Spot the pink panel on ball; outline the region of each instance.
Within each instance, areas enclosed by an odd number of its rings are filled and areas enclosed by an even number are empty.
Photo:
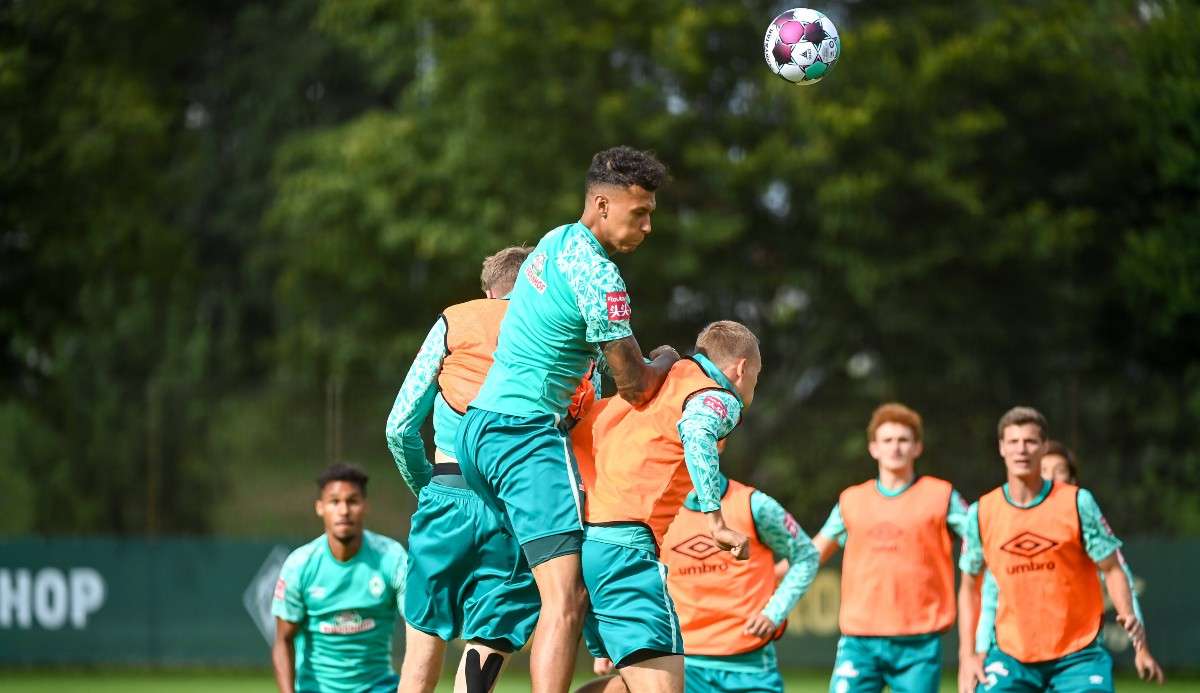
[[[804,34],[804,26],[801,22],[789,21],[781,26],[779,30],[779,37],[782,42],[789,44],[793,44],[799,41]]]

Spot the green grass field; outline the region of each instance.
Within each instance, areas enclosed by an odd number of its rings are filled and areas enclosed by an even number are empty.
[[[0,671],[0,693],[257,693],[269,693],[276,690],[268,673],[198,673],[42,672]],[[1200,690],[1200,679],[1193,678],[1170,681],[1161,687],[1143,683],[1135,679],[1120,678],[1116,689],[1122,693],[1194,693]],[[828,674],[821,672],[790,672],[786,678],[786,690],[790,693],[825,693],[828,689]],[[522,693],[529,690],[528,679],[517,672],[501,680],[496,693]],[[946,677],[941,688],[941,693],[953,693],[953,681]],[[452,691],[451,682],[447,679],[438,691]]]

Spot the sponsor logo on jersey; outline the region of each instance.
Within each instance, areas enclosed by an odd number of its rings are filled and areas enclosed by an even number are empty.
[[[356,611],[345,611],[337,614],[332,621],[323,621],[318,624],[319,633],[330,635],[344,635],[355,634],[369,631],[375,628],[376,622],[371,618],[364,619]]]
[[[706,395],[701,403],[722,418],[728,417],[728,407],[718,397],[711,395]]]
[[[547,286],[543,278],[543,275],[546,262],[546,254],[540,253],[529,261],[525,266],[524,275],[533,287],[539,294],[544,293]]]
[[[697,560],[703,560],[721,551],[711,537],[703,534],[697,534],[672,547],[673,551]]]
[[[631,309],[627,292],[623,291],[617,292],[608,292],[606,295],[606,301],[608,316],[610,322],[616,322],[627,321],[631,319]]]
[[[274,590],[274,598],[282,600],[286,594],[286,583],[283,578],[279,578],[276,582]]]

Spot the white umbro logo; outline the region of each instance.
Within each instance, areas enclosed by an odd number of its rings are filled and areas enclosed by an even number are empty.
[[[308,589],[308,593],[311,598],[316,599],[323,599],[326,595],[326,589],[321,586],[313,586]]]
[[[1102,684],[1104,681],[1104,677],[1101,675],[1091,675],[1089,678],[1089,683],[1094,684]]]

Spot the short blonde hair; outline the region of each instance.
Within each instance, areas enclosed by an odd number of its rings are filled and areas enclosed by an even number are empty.
[[[998,440],[1003,440],[1006,427],[1017,425],[1034,424],[1039,427],[1043,442],[1047,439],[1049,434],[1048,425],[1044,416],[1036,409],[1026,406],[1016,406],[1005,413],[1000,419],[997,426],[997,432]]]
[[[483,291],[492,290],[502,295],[510,292],[515,284],[520,266],[531,253],[533,249],[523,246],[516,246],[503,249],[485,259],[482,266],[481,279],[481,287]]]
[[[921,441],[923,437],[923,423],[919,414],[914,410],[901,403],[891,402],[879,406],[874,411],[867,427],[867,436],[868,442],[874,442],[876,433],[880,426],[886,423],[894,423],[908,427],[912,431],[915,441]]]
[[[705,356],[718,366],[723,367],[731,364],[742,357],[752,362],[761,360],[758,338],[743,324],[733,321],[724,320],[711,323],[704,328],[697,337],[695,351]]]

